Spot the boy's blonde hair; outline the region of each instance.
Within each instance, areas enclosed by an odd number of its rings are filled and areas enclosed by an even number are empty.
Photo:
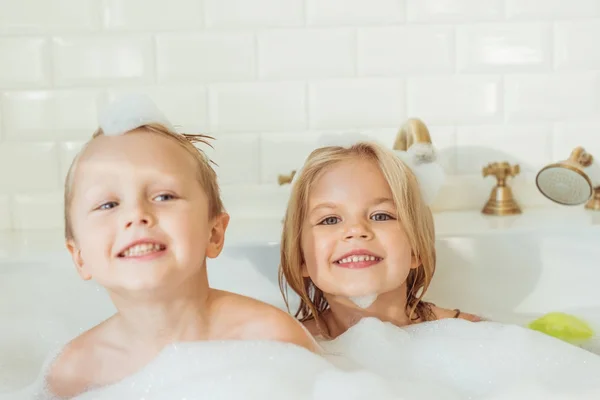
[[[411,169],[398,158],[393,152],[378,144],[362,142],[348,148],[335,146],[319,148],[310,154],[293,186],[285,216],[281,244],[281,257],[279,271],[279,284],[285,301],[289,308],[287,285],[300,297],[300,303],[295,315],[301,321],[313,319],[320,327],[322,313],[327,310],[328,304],[322,291],[308,278],[302,276],[302,266],[305,260],[301,242],[302,232],[307,214],[311,187],[327,168],[344,161],[359,159],[372,161],[378,166],[390,187],[397,212],[397,220],[405,231],[414,256],[420,261],[419,267],[410,270],[407,280],[407,305],[410,319],[433,320],[434,316],[430,306],[421,300],[431,282],[435,269],[435,235],[432,214],[423,200],[418,182]]]
[[[156,123],[144,125],[135,129],[142,129],[169,139],[175,141],[195,159],[197,166],[197,177],[200,184],[206,192],[209,202],[209,218],[214,218],[225,210],[224,209],[217,180],[217,176],[204,152],[196,147],[193,143],[201,143],[213,147],[208,143],[207,139],[213,139],[212,137],[200,134],[183,134],[172,131],[163,125]],[[74,240],[74,235],[69,211],[72,201],[73,186],[75,171],[80,158],[89,144],[96,138],[104,135],[103,129],[98,129],[73,160],[66,176],[64,190],[64,210],[65,238],[68,240]]]

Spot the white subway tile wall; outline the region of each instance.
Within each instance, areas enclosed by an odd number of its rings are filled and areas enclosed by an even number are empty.
[[[600,48],[593,40],[600,36],[600,0],[168,0],[63,0],[58,3],[45,0],[0,0],[0,230],[61,228],[62,224],[62,185],[72,159],[96,128],[98,111],[117,96],[129,92],[146,92],[181,130],[208,133],[216,138],[214,150],[206,150],[215,162],[227,208],[235,216],[282,216],[290,186],[278,187],[277,178],[299,168],[307,155],[329,134],[360,133],[391,146],[398,128],[407,117],[421,117],[428,125],[449,178],[434,206],[435,210],[481,208],[495,179],[481,177],[481,168],[492,161],[520,163],[522,173],[512,181],[517,199],[525,205],[547,204],[535,189],[534,175],[545,163],[566,158],[575,146],[583,145],[600,158]]]

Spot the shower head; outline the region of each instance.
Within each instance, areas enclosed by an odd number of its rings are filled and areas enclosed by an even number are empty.
[[[584,203],[588,200],[592,193],[592,185],[589,177],[579,169],[575,168],[570,165],[563,162],[549,165],[540,170],[537,176],[536,181],[537,187],[544,196],[557,203],[565,205],[579,205]]]
[[[594,162],[593,157],[581,147],[577,147],[572,152],[569,158],[566,160],[551,164],[546,166],[539,171],[536,177],[536,184],[541,193],[549,199],[557,203],[565,205],[579,205],[587,202],[594,193],[594,189],[599,186],[600,170]]]

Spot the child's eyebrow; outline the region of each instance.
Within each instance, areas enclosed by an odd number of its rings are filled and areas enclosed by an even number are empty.
[[[394,203],[393,199],[386,197],[379,197],[381,198],[377,198],[373,201],[373,205],[380,205],[386,203],[392,203],[390,204],[394,205]]]
[[[83,185],[84,187],[80,190],[80,194],[81,198],[85,201],[96,201],[98,197],[104,196],[108,189],[106,184],[102,182],[94,182],[93,184]]]
[[[328,202],[324,202],[326,203],[320,203],[315,206],[311,208],[310,213],[311,214],[321,209],[336,209],[338,206],[334,203]],[[372,205],[376,205],[374,206],[385,204],[387,203],[391,205],[395,205],[394,200],[388,197],[380,197],[375,199],[372,203]]]
[[[311,209],[310,212],[312,213],[321,209],[334,209],[338,206],[336,204],[329,202],[324,202],[326,203],[322,203],[318,204]]]

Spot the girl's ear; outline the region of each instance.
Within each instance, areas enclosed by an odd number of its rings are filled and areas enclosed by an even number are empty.
[[[304,262],[301,264],[301,268],[302,276],[305,278],[309,278],[309,276],[307,268],[305,263]]]
[[[422,263],[420,259],[413,253],[415,252],[411,252],[411,262],[410,267],[411,269],[415,269],[422,265]]]

